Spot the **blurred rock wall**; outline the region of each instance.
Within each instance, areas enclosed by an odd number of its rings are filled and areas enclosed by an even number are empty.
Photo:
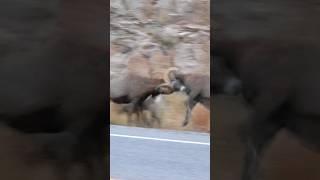
[[[204,74],[209,76],[210,70],[210,4],[210,0],[111,0],[110,15],[111,20],[110,29],[110,77],[123,76],[130,73],[149,78],[162,78],[166,69],[170,67],[175,66],[185,73],[197,73]],[[181,125],[185,115],[185,104],[186,97],[180,93],[173,93],[175,94],[162,96],[161,100],[156,103],[158,113],[161,117],[161,125],[150,125],[170,129],[181,129]],[[209,131],[210,121],[210,112],[200,105],[197,105],[193,112],[193,121],[184,129],[204,131]],[[110,101],[111,123],[118,124],[127,124],[127,118],[125,114],[121,113],[121,106],[115,104]],[[141,124],[138,126],[145,126]]]

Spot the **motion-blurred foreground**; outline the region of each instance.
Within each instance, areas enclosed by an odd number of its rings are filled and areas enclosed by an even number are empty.
[[[110,15],[110,79],[129,76],[138,76],[147,79],[162,79],[166,70],[170,67],[177,67],[182,72],[186,74],[201,74],[209,76],[210,72],[210,27],[209,23],[210,17],[210,2],[207,0],[160,0],[156,1],[146,0],[138,0],[134,1],[124,0],[111,0]],[[185,127],[181,126],[186,113],[186,104],[187,96],[181,92],[176,92],[170,95],[166,95],[158,96],[153,102],[149,103],[143,117],[138,118],[134,117],[134,122],[129,125],[148,127],[153,127],[171,129],[178,129],[202,131],[208,132],[210,129],[210,111],[199,104],[194,108],[191,122]],[[110,120],[112,124],[128,125],[128,120],[125,105],[116,104],[110,101]],[[111,84],[111,88],[120,88],[115,84]],[[155,120],[151,115],[153,113],[160,121]]]
[[[243,169],[243,158],[245,151],[245,147],[239,135],[239,129],[247,119],[250,111],[248,107],[243,106],[243,99],[235,97],[221,96],[216,95],[214,102],[214,112],[212,116],[214,120],[215,131],[213,133],[215,150],[212,156],[211,162],[213,162],[211,171],[214,178],[218,180],[239,180]],[[306,148],[301,144],[300,140],[295,137],[286,130],[283,130],[275,136],[275,140],[266,151],[264,156],[261,160],[261,168],[260,172],[263,180],[281,180],[318,179],[320,178],[319,167],[320,156]]]
[[[213,75],[215,80],[213,84],[214,96],[214,109],[213,118],[215,130],[212,134],[214,144],[212,160],[213,179],[220,180],[281,180],[320,179],[319,166],[320,156],[319,152],[320,148],[320,110],[319,106],[320,98],[319,94],[320,86],[319,72],[320,44],[319,37],[320,25],[317,20],[320,14],[319,4],[314,1],[282,0],[245,0],[241,1],[233,0],[214,1],[213,11],[215,33],[211,36],[214,40],[214,64]],[[242,98],[219,98],[218,94],[234,95],[241,92]]]
[[[48,1],[28,0],[1,0],[0,5],[0,85],[0,180],[104,180],[108,178],[109,161],[108,134],[106,129],[107,123],[106,111],[108,98],[107,94],[108,90],[106,84],[108,80],[106,75],[107,71],[106,51],[107,11],[108,7],[105,0],[94,0],[90,1],[82,0],[73,1],[55,0]]]

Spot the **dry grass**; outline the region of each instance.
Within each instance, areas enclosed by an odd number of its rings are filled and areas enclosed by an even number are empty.
[[[160,128],[156,122],[152,127],[153,128],[171,129],[176,130],[188,130],[193,131],[210,132],[210,112],[201,105],[199,103],[193,110],[192,115],[192,119],[189,124],[185,127],[181,126],[183,121],[185,117],[186,111],[185,102],[187,97],[181,93],[176,93],[169,95],[164,95],[163,101],[160,105],[159,109],[161,116],[161,126]],[[111,124],[122,125],[127,125],[127,116],[123,113],[124,114],[119,113],[121,106],[110,102],[110,120]],[[147,127],[146,125],[142,125],[142,127]],[[134,125],[138,126],[138,123]]]
[[[127,125],[127,116],[124,114],[119,113],[119,111],[121,107],[121,106],[114,103],[110,101],[110,122],[111,124],[120,125]]]

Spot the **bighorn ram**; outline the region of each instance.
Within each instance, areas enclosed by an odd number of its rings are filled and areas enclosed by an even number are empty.
[[[208,109],[210,109],[210,77],[206,75],[198,74],[185,74],[181,72],[179,72],[177,68],[171,68],[175,70],[173,70],[169,72],[167,81],[169,81],[172,86],[173,90],[184,90],[188,95],[188,99],[186,103],[187,110],[185,118],[183,122],[183,126],[187,125],[191,117],[191,112],[193,108],[198,102],[202,104]]]
[[[135,112],[139,117],[144,108],[144,102],[150,95],[152,99],[157,96],[161,94],[172,94],[175,90],[170,83],[168,76],[174,69],[170,68],[164,73],[164,79],[152,79],[139,76],[133,74],[129,74],[125,76],[111,79],[110,85],[110,99],[114,102],[118,104],[130,104],[129,107],[127,106],[126,110],[128,113],[128,117],[130,123],[132,116]],[[187,90],[183,84],[178,90],[182,91]]]

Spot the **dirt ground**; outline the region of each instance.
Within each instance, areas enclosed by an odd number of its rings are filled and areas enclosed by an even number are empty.
[[[240,103],[237,99],[229,98],[215,97],[213,117],[213,121],[215,129],[211,135],[214,139],[213,150],[213,156],[211,156],[213,179],[218,180],[239,180],[243,163],[244,147],[240,140],[239,135],[237,134],[239,125],[246,119],[246,108],[239,105]],[[275,140],[265,153],[265,155],[262,161],[262,166],[259,180],[299,180],[304,179],[313,180],[320,179],[320,168],[319,164],[320,160],[320,155],[309,150],[300,144],[300,142],[286,131],[282,131],[277,136]]]
[[[158,123],[153,123],[152,126],[148,126],[151,128],[159,128],[166,129],[183,130],[205,132],[210,132],[210,111],[208,110],[200,104],[196,105],[192,112],[192,118],[190,122],[186,127],[182,127],[182,123],[184,119],[186,113],[186,109],[184,104],[187,97],[179,93],[176,93],[171,95],[165,95],[163,102],[159,103],[159,110],[161,114],[161,122],[160,127]],[[110,101],[110,114],[111,124],[122,125],[128,125],[128,119],[126,114],[121,112],[121,105],[118,105]],[[135,122],[134,126],[149,127],[145,124],[138,124],[138,122]]]

